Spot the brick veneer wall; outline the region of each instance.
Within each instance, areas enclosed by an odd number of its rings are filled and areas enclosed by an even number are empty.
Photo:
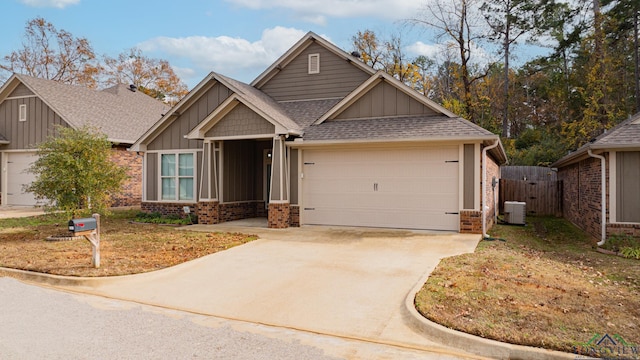
[[[579,162],[559,169],[558,172],[558,179],[562,181],[563,186],[562,197],[563,214],[565,218],[579,227],[594,237],[600,239],[601,235],[601,160],[594,158],[588,158]],[[608,202],[608,184],[607,186],[607,204]],[[607,159],[606,163],[608,168],[608,156],[605,156]],[[607,170],[607,185],[608,183],[608,169]],[[609,214],[607,210],[607,223]]]
[[[235,203],[225,203],[219,204],[219,221],[224,222],[256,217],[257,206],[255,202],[239,202]]]
[[[288,228],[290,220],[290,203],[269,203],[268,220],[268,228]]]
[[[208,225],[217,224],[220,222],[219,217],[219,201],[202,201],[197,204],[198,223]]]
[[[494,223],[494,211],[498,205],[494,200],[494,196],[500,193],[499,183],[500,175],[500,166],[496,162],[491,156],[487,155],[487,172],[486,197],[487,204],[489,207],[486,211],[485,215],[486,221],[486,231],[488,231],[493,227]],[[496,187],[492,189],[492,180],[494,176],[497,181]],[[481,204],[481,210],[484,206],[484,204]],[[498,202],[498,198],[497,196],[495,198]],[[482,231],[481,227],[479,233],[481,233]]]
[[[608,237],[612,235],[628,235],[640,240],[640,224],[608,224],[606,229]]]
[[[112,198],[111,206],[115,207],[124,206],[137,206],[141,204],[142,196],[142,178],[143,156],[136,153],[128,151],[123,147],[118,146],[112,148],[111,160],[120,167],[125,168],[128,177],[125,181],[119,194],[114,195]]]

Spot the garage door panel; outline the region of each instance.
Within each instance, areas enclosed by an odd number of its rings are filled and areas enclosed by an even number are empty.
[[[304,164],[302,222],[309,224],[416,228],[446,230],[457,230],[459,225],[458,208],[458,146],[437,147],[377,148],[362,150],[351,149],[319,150],[305,150],[303,154]]]
[[[6,153],[7,159],[7,170],[6,174],[7,178],[7,187],[6,191],[7,195],[7,200],[2,202],[8,205],[23,205],[32,206],[37,204],[33,194],[23,190],[24,186],[30,184],[34,179],[34,174],[27,172],[31,165],[36,159],[35,153]]]

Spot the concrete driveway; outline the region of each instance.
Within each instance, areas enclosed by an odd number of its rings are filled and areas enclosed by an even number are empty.
[[[445,257],[474,251],[480,235],[471,235],[370,229],[319,227],[309,226],[284,230],[216,225],[212,226],[195,225],[190,229],[202,231],[235,231],[260,235],[259,240],[168,269],[145,274],[114,278],[84,280],[69,289],[121,299],[215,316],[345,337],[426,349],[446,354],[456,352],[430,340],[408,322],[404,302],[410,290]]]

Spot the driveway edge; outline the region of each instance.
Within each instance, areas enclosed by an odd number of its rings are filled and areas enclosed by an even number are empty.
[[[416,308],[414,299],[432,272],[428,271],[409,293],[405,300],[405,309],[409,314],[408,318],[412,326],[414,326],[435,341],[447,346],[459,349],[463,349],[467,352],[483,356],[499,359],[546,360],[575,360],[577,355],[563,352],[527,346],[511,344],[488,339],[451,329],[431,321],[426,318],[419,313]]]
[[[4,276],[14,278],[20,280],[58,286],[78,286],[87,284],[87,282],[95,281],[95,278],[73,277],[42,273],[24,270],[0,267],[0,276]]]

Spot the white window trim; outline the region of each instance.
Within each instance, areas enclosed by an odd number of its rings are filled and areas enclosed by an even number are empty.
[[[178,150],[176,151],[164,151],[158,152],[157,166],[158,176],[157,180],[158,182],[158,192],[157,196],[158,202],[173,203],[194,203],[198,201],[197,184],[197,167],[197,151],[182,151]],[[178,165],[179,167],[179,160],[178,158],[180,154],[193,154],[193,176],[182,176],[182,178],[193,178],[193,199],[189,200],[179,200],[179,178],[180,180]],[[176,188],[175,199],[163,199],[162,194],[162,155],[176,155],[176,175],[171,177],[178,180],[176,184]]]
[[[20,104],[19,107],[19,121],[21,122],[25,122],[27,119],[27,105],[25,104]]]
[[[309,54],[308,57],[308,74],[316,74],[320,73],[320,55],[319,53],[315,53],[313,54]]]

